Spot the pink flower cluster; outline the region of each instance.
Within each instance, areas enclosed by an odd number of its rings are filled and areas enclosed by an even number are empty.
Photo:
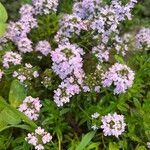
[[[29,96],[25,98],[23,102],[19,107],[19,111],[21,111],[22,112],[32,120],[37,120],[39,116],[40,109],[42,106],[40,102],[39,98],[34,98],[30,96]]]
[[[40,127],[39,127],[34,131],[36,132],[28,133],[28,134],[26,138],[25,139],[27,142],[35,147],[35,150],[44,150],[44,145],[48,143],[52,140],[52,138],[51,134],[47,132],[43,129]]]
[[[3,67],[8,68],[11,66],[9,65],[17,65],[21,64],[22,59],[21,55],[15,52],[9,51],[8,52],[7,51],[3,57]]]
[[[115,86],[114,90],[114,94],[126,93],[125,92],[126,90],[132,86],[134,78],[134,73],[130,68],[123,64],[115,63],[117,64],[114,64],[110,69],[103,74],[102,75],[102,83],[103,87],[111,87],[109,86],[113,85]]]
[[[102,116],[102,122],[101,129],[103,129],[103,132],[105,136],[114,136],[118,138],[118,136],[122,134],[125,130],[126,124],[124,121],[124,117],[123,115],[119,115],[116,113],[112,113],[114,114],[109,114],[105,116]]]

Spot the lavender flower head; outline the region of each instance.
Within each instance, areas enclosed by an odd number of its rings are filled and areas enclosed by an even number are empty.
[[[110,68],[109,69],[106,73],[102,74],[102,83],[103,87],[108,87],[112,85],[114,85],[115,86],[114,93],[115,94],[125,93],[128,88],[132,87],[133,82],[134,78],[134,73],[130,68],[125,65],[117,63],[115,64]]]
[[[109,50],[110,50],[107,46],[106,48],[104,44],[100,44],[102,45],[99,45],[95,47],[92,48],[92,53],[94,53],[100,62],[106,61],[106,63],[109,59]]]
[[[81,89],[79,85],[79,83],[77,83],[77,81],[72,77],[70,77],[66,79],[62,81],[62,82],[57,89],[57,90],[54,91],[54,100],[58,107],[60,107],[64,105],[66,103],[70,102],[70,98],[76,94],[80,94],[78,93],[82,90]]]
[[[8,68],[11,66],[9,65],[17,65],[21,64],[22,58],[20,54],[10,51],[8,53],[7,51],[3,57],[3,67]]]
[[[32,3],[35,9],[35,14],[37,15],[38,14],[42,15],[43,14],[49,14],[53,12],[56,12],[57,11],[58,1],[59,0],[32,0]]]
[[[17,47],[18,45],[18,50],[22,53],[32,52],[33,50],[32,45],[32,41],[26,37],[23,37],[25,38],[21,38],[18,42],[16,42]]]
[[[48,56],[46,55],[50,54],[51,50],[51,47],[48,41],[44,40],[43,41],[39,41],[37,45],[36,46],[35,50],[41,52],[44,56]]]
[[[22,6],[19,11],[20,15],[22,16],[30,14],[31,15],[35,14],[35,11],[32,5],[26,4]]]
[[[86,24],[85,24],[79,16],[72,14],[68,15],[67,13],[66,15],[64,15],[62,19],[59,22],[60,28],[57,33],[55,37],[55,40],[60,43],[63,39],[63,41],[67,39],[65,38],[71,38],[73,34],[74,35],[75,34],[76,35],[80,35],[80,32],[83,30],[87,30]]]
[[[102,122],[101,129],[103,129],[103,132],[105,136],[114,136],[118,138],[125,130],[126,123],[124,121],[124,117],[123,115],[119,115],[116,113],[112,114],[109,114],[105,116],[102,116]]]
[[[66,78],[68,75],[75,74],[77,77],[79,72],[82,72],[82,65],[83,65],[81,56],[84,54],[83,49],[79,47],[76,45],[68,43],[64,44],[66,45],[59,45],[59,47],[54,50],[56,51],[52,51],[51,54],[52,59],[53,63],[53,64],[52,68],[57,75],[62,79]]]
[[[150,49],[150,28],[143,28],[137,33],[136,38],[136,48],[141,49],[144,47],[147,49]]]
[[[73,7],[73,14],[75,14],[82,18],[83,19],[92,19],[99,11],[101,7],[100,8],[101,1],[99,0],[84,0],[81,2],[76,2]]]
[[[17,22],[10,22],[7,27],[7,34],[6,34],[8,39],[12,40],[12,41],[17,43],[19,39],[20,40],[22,38],[26,37],[26,36],[30,31],[30,27],[25,25],[25,24],[19,21]]]

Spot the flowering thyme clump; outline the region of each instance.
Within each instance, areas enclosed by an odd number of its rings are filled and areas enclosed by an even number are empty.
[[[35,147],[35,150],[44,150],[44,145],[48,143],[52,140],[52,138],[51,134],[47,132],[43,129],[40,127],[38,127],[33,134],[33,131],[32,133],[28,133],[27,137],[25,139],[27,142]]]
[[[22,58],[20,54],[10,51],[8,53],[7,51],[3,57],[3,67],[8,68],[11,66],[9,65],[17,65],[21,64]]]
[[[101,127],[103,130],[104,135],[107,136],[112,136],[110,135],[115,136],[118,138],[118,136],[122,134],[125,130],[126,123],[124,121],[124,117],[123,115],[119,115],[116,113],[112,114],[109,114],[105,116],[102,116],[102,123]]]
[[[125,93],[126,90],[132,86],[134,78],[134,73],[130,68],[125,65],[117,63],[115,64],[110,68],[109,69],[106,73],[102,74],[102,83],[103,87],[108,87],[112,85],[114,85],[115,86],[114,93],[115,94]]]
[[[21,111],[22,112],[32,120],[37,120],[39,116],[40,109],[42,106],[40,102],[39,98],[34,98],[30,96],[29,96],[25,98],[23,102],[19,107],[19,111]]]

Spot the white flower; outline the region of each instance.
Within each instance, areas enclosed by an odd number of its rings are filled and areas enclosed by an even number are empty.
[[[94,130],[96,130],[100,128],[96,125],[93,125],[91,128]]]
[[[97,112],[95,112],[95,113],[91,115],[92,119],[96,119],[101,115]]]

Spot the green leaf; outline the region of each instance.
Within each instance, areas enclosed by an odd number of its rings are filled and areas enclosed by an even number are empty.
[[[29,127],[31,126],[25,125],[7,125],[3,126],[1,129],[0,127],[0,132],[9,128],[19,128],[24,129],[30,131],[31,131],[33,130]]]
[[[6,23],[4,23],[0,22],[0,37],[3,36],[4,32],[5,34],[6,27]]]
[[[7,21],[8,17],[7,12],[5,8],[2,4],[1,2],[0,4],[0,22],[4,22],[3,23]]]
[[[141,109],[141,104],[138,99],[134,98],[133,99],[134,105],[139,109]]]
[[[115,60],[120,63],[124,64],[126,62],[124,62],[123,58],[118,55],[115,55]]]
[[[77,146],[76,150],[82,150],[89,144],[91,140],[94,136],[96,132],[94,131],[87,133],[82,139],[78,146]]]
[[[109,150],[119,150],[119,146],[114,142],[112,143],[111,141],[109,144]]]
[[[94,150],[92,149],[97,150],[99,149],[99,143],[92,143],[85,149],[90,150]]]
[[[6,121],[5,123],[5,119],[4,121],[0,116],[0,132],[6,128],[8,123]]]
[[[4,121],[5,119],[5,123],[6,122],[9,124],[15,125],[20,123],[21,121],[20,117],[17,115],[15,114],[17,113],[15,113],[11,110],[5,107],[2,111],[1,110],[0,116]]]
[[[137,145],[136,150],[147,150],[145,146],[138,146]]]
[[[19,106],[25,98],[27,94],[25,89],[23,85],[17,80],[13,80],[11,84],[9,95],[9,101],[11,105],[11,106],[15,107],[15,108]]]

